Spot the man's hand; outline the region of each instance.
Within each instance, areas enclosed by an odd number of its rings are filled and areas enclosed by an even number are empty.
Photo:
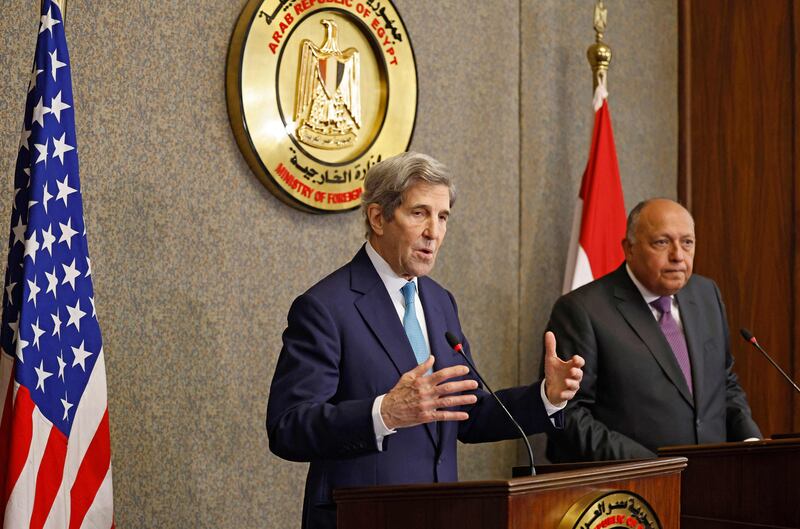
[[[573,398],[579,388],[583,373],[581,369],[585,362],[579,355],[575,355],[567,361],[562,361],[556,354],[556,340],[554,334],[549,331],[545,334],[545,354],[544,358],[545,390],[547,398],[552,405],[561,406],[564,402]]]
[[[424,374],[435,364],[432,354],[426,361],[410,371],[403,374],[398,382],[383,398],[380,412],[385,425],[390,429],[403,428],[436,421],[461,421],[469,418],[466,412],[442,410],[447,408],[473,404],[477,401],[476,395],[453,395],[461,392],[475,390],[479,384],[473,379],[450,382],[444,382],[449,379],[466,375],[469,371],[468,367],[461,365],[445,368],[428,375]]]

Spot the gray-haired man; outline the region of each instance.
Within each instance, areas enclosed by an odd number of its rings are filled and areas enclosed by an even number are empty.
[[[462,340],[467,355],[470,347],[463,335],[452,295],[428,277],[443,241],[455,193],[451,178],[443,165],[423,154],[404,153],[375,165],[366,176],[362,207],[367,227],[367,241],[352,261],[309,289],[291,307],[268,403],[267,422],[271,451],[288,460],[310,462],[303,512],[303,527],[334,528],[336,523],[332,492],[336,487],[457,481],[456,442],[485,442],[517,437],[516,430],[490,396],[480,388],[459,356],[446,343],[445,334],[449,330]],[[561,417],[560,410],[579,388],[582,361],[578,356],[564,363],[556,357],[553,334],[547,336],[546,383],[499,391],[500,397],[529,434],[553,428],[549,416]]]

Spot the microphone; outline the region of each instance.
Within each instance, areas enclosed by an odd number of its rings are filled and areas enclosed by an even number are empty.
[[[488,390],[520,433],[527,449],[529,460],[529,476],[535,476],[536,472],[534,466],[533,450],[527,436],[524,431],[509,411],[479,373],[470,359],[465,353],[459,339],[452,333],[448,331],[445,334],[446,339],[451,348],[462,355],[472,370],[486,389]]]
[[[800,388],[768,354],[760,345],[752,333],[748,330],[741,327],[740,332],[743,338],[761,352],[769,361],[794,388],[800,394]]]

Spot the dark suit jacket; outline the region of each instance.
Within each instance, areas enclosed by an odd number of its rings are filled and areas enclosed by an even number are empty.
[[[489,395],[482,390],[477,390],[478,402],[469,408],[470,420],[462,422],[446,422],[401,429],[384,439],[383,452],[377,450],[370,409],[376,396],[389,392],[403,374],[417,366],[414,354],[385,286],[362,248],[351,262],[321,281],[295,300],[289,312],[288,323],[271,387],[267,413],[267,427],[271,450],[283,459],[311,462],[307,478],[303,511],[303,528],[334,528],[336,517],[331,492],[338,487],[457,481],[456,439],[466,442],[481,442],[515,438],[518,433]],[[464,340],[454,298],[430,278],[420,277],[418,281],[419,294],[424,310],[431,350],[436,359],[435,370],[464,362],[447,344],[444,333],[449,330]],[[541,399],[538,384],[500,391],[501,398],[527,432],[540,432],[552,428]],[[468,343],[463,340],[465,350],[469,353]]]
[[[560,298],[553,309],[548,327],[556,335],[559,353],[564,359],[579,353],[586,361],[581,389],[567,407],[564,430],[549,436],[548,455],[553,461],[603,460],[653,457],[656,449],[661,446],[739,441],[749,437],[762,437],[753,420],[745,395],[732,369],[733,359],[729,349],[729,334],[723,302],[715,282],[695,274],[676,295],[691,361],[694,394],[691,394],[673,353],[657,322],[640,293],[628,275],[624,263],[617,270]]]

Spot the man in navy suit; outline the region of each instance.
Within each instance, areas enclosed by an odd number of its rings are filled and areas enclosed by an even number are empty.
[[[362,209],[367,224],[367,241],[352,261],[313,286],[293,303],[271,387],[267,413],[267,426],[271,450],[285,460],[310,462],[303,508],[303,528],[335,528],[336,518],[332,492],[337,487],[457,481],[456,440],[470,443],[512,439],[519,434],[490,395],[481,388],[463,361],[448,345],[444,335],[449,330],[462,340],[466,354],[471,354],[459,322],[456,304],[451,294],[428,277],[446,232],[449,214],[455,199],[455,189],[446,168],[430,157],[415,153],[405,153],[376,164],[365,178]],[[498,395],[528,434],[552,429],[562,418],[562,409],[579,388],[583,360],[577,356],[565,362],[557,358],[552,332],[545,339],[545,382],[499,391]]]

